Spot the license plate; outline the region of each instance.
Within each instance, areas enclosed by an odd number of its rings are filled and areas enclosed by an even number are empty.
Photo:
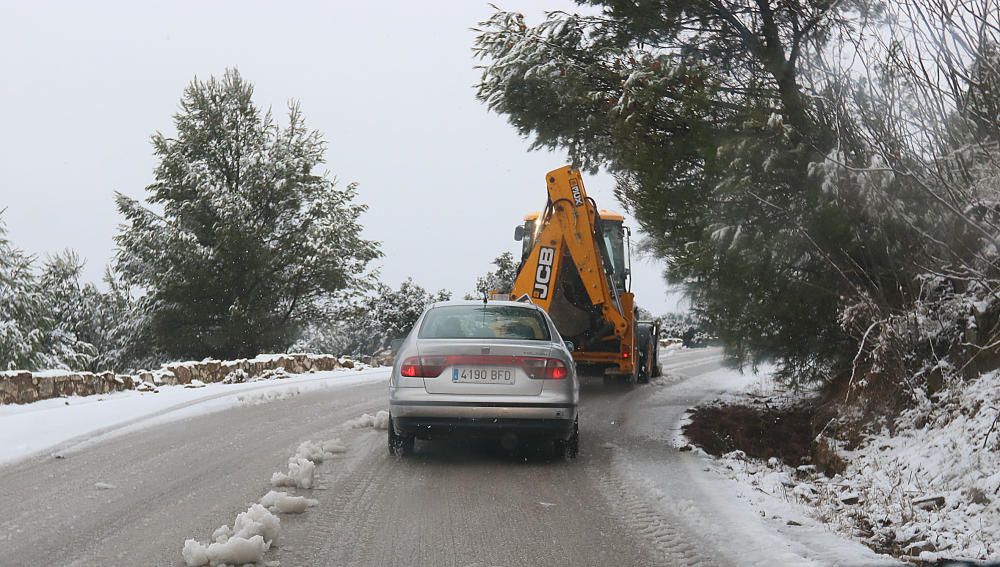
[[[482,367],[454,367],[452,374],[452,382],[457,383],[503,384],[514,385],[514,372],[512,368]]]

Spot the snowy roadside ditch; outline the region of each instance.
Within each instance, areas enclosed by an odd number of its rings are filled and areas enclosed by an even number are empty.
[[[319,390],[376,382],[387,379],[389,368],[369,368],[360,366],[350,369],[344,368],[307,374],[293,374],[275,373],[270,379],[235,383],[214,383],[199,385],[158,386],[155,391],[130,390],[103,395],[49,399],[27,404],[0,406],[0,466],[38,455],[50,455],[60,458],[80,449],[113,436],[213,412],[274,402]]]
[[[320,442],[307,440],[299,444],[293,456],[289,458],[286,470],[274,472],[269,482],[273,488],[236,517],[231,528],[227,523],[214,530],[207,543],[191,538],[184,541],[181,554],[187,567],[234,565],[255,565],[267,567],[278,567],[281,561],[264,559],[268,552],[279,547],[281,515],[306,513],[308,509],[320,505],[319,500],[297,493],[301,491],[308,494],[315,489],[326,488],[317,485],[316,473],[317,467],[348,451],[348,446],[339,438]],[[346,421],[339,429],[346,430],[369,428],[385,430],[388,424],[388,412],[383,410],[373,415],[368,414]]]
[[[835,442],[835,451],[845,464],[840,473],[824,473],[821,466],[807,462],[787,463],[777,458],[753,458],[738,449],[714,458],[696,447],[693,451],[707,456],[711,470],[736,482],[752,507],[760,512],[782,510],[788,530],[804,524],[816,524],[904,561],[932,563],[948,560],[1000,560],[1000,425],[1000,373],[994,372],[969,382],[954,384],[936,397],[902,413],[891,432],[888,427],[868,436],[852,451]],[[745,388],[739,395],[726,397],[725,403],[779,406],[793,402],[776,391],[763,395]],[[684,434],[677,434],[676,443],[685,449],[692,448]]]

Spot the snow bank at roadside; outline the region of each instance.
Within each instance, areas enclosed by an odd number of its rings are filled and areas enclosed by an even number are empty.
[[[897,436],[885,431],[868,439],[857,451],[844,453],[850,465],[841,478],[816,480],[818,515],[845,532],[857,530],[859,526],[870,526],[871,533],[866,539],[875,545],[903,549],[905,555],[932,562],[941,558],[1000,559],[1000,433],[1000,372],[992,372],[970,382],[953,384],[932,403],[928,401],[902,415],[897,424]],[[843,505],[840,496],[845,493],[858,495],[858,505]]]
[[[390,369],[379,368],[360,371],[353,369],[340,369],[312,374],[293,375],[281,380],[235,384],[212,383],[196,389],[189,389],[182,386],[160,386],[157,393],[132,390],[106,395],[48,399],[28,404],[0,406],[0,466],[37,454],[56,449],[63,455],[88,443],[117,434],[216,411],[231,409],[235,406],[250,406],[277,401],[316,390],[341,387],[385,380]]]
[[[849,465],[843,474],[828,478],[808,465],[791,468],[773,459],[768,462],[747,458],[738,450],[717,460],[719,472],[758,491],[790,503],[844,535],[859,539],[877,551],[888,552],[907,560],[936,561],[943,559],[1000,560],[1000,473],[1000,373],[994,372],[971,382],[954,384],[935,398],[899,416],[895,436],[888,431],[871,436],[855,451],[839,451]]]

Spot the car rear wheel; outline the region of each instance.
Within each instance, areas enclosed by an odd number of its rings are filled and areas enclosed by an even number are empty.
[[[414,451],[415,443],[415,438],[411,436],[403,436],[396,433],[391,416],[390,417],[388,427],[388,450],[390,455],[400,457],[411,455]]]
[[[561,439],[556,441],[555,444],[556,453],[559,457],[574,459],[578,456],[579,450],[579,438],[578,417],[573,426],[573,430],[571,436],[567,439]]]

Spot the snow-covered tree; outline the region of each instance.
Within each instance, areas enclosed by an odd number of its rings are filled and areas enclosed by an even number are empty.
[[[263,112],[253,103],[253,87],[234,70],[227,70],[222,79],[195,80],[185,89],[178,113],[174,116],[175,136],[156,133],[151,137],[158,163],[145,205],[120,193],[116,203],[126,221],[116,238],[119,248],[117,266],[129,285],[144,291],[150,312],[151,331],[157,348],[174,357],[216,356],[229,358],[254,355],[265,350],[284,350],[295,341],[301,329],[320,315],[318,304],[337,291],[364,285],[367,262],[381,255],[376,242],[362,239],[359,217],[367,207],[356,203],[357,185],[339,186],[321,170],[326,145],[318,131],[307,129],[297,103],[290,104],[286,126],[279,126],[269,111]]]
[[[0,217],[0,370],[13,369],[35,369],[41,361],[41,348],[45,340],[44,331],[38,327],[43,323],[45,315],[41,299],[37,291],[35,275],[33,273],[32,258],[13,246],[7,238],[6,226]]]
[[[97,349],[93,344],[103,331],[98,316],[102,301],[102,295],[93,284],[81,284],[80,277],[84,263],[74,251],[67,250],[51,256],[45,261],[38,279],[37,290],[46,312],[43,343],[40,347],[42,367],[51,368],[64,368],[78,370],[94,370],[93,364],[97,356]]]
[[[338,354],[372,354],[387,347],[393,339],[404,338],[422,313],[430,303],[449,300],[452,294],[444,289],[432,294],[409,278],[396,290],[381,282],[373,293],[330,308],[324,322],[313,325],[293,348],[297,350]]]
[[[0,219],[0,364],[4,368],[28,370],[51,369],[93,370],[98,353],[92,339],[100,333],[102,324],[95,318],[104,297],[92,284],[80,284],[80,274],[83,264],[76,254],[69,250],[49,257],[38,270],[33,258],[13,247],[6,237],[4,225]]]
[[[513,286],[517,273],[517,267],[514,261],[513,255],[509,252],[504,252],[492,261],[492,264],[497,267],[495,271],[490,271],[478,278],[475,287],[475,293],[466,295],[464,299],[480,299],[491,291],[495,291],[501,293],[509,293]]]
[[[593,16],[554,11],[535,26],[518,13],[498,11],[480,26],[475,49],[485,62],[477,96],[539,147],[565,150],[582,168],[605,168],[617,177],[616,195],[648,235],[647,250],[667,264],[668,278],[686,289],[692,304],[701,306],[737,362],[779,361],[778,376],[792,381],[821,380],[849,373],[870,324],[907,310],[923,292],[929,265],[947,280],[993,279],[971,264],[992,265],[984,251],[999,248],[991,215],[1000,199],[973,191],[991,183],[973,180],[990,160],[996,114],[995,45],[1000,26],[995,2],[920,0],[914,2],[644,1],[587,0],[602,13]],[[846,309],[863,304],[871,317],[844,317]]]
[[[832,35],[852,26],[843,16],[854,9],[864,10],[866,2],[674,1],[621,2],[592,0],[600,15],[551,12],[538,25],[529,25],[520,13],[498,11],[480,26],[474,50],[485,61],[477,95],[489,108],[501,114],[536,147],[566,150],[574,163],[589,169],[605,168],[617,177],[616,196],[641,224],[651,254],[667,261],[670,280],[688,289],[693,304],[704,305],[717,318],[730,355],[743,363],[773,356],[784,361],[789,376],[820,377],[842,358],[836,301],[845,283],[817,247],[836,248],[838,261],[850,264],[861,243],[853,243],[850,212],[833,206],[807,167],[834,144],[830,126],[820,121],[804,70]]]

